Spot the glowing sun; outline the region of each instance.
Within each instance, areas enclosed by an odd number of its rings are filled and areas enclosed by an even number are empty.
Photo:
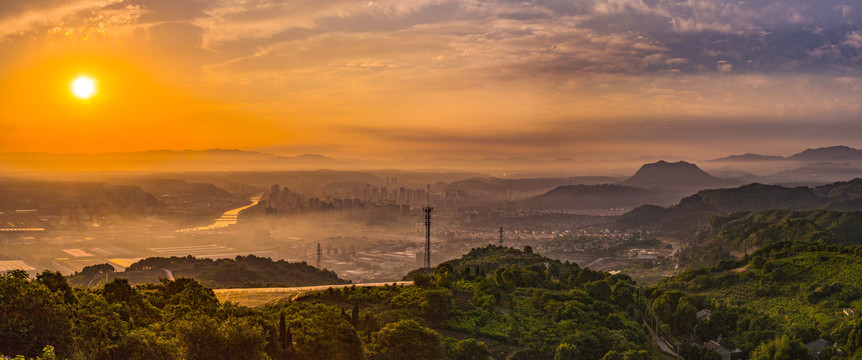
[[[93,79],[86,76],[80,76],[71,82],[71,91],[74,96],[80,99],[85,100],[91,98],[96,92],[96,83]]]

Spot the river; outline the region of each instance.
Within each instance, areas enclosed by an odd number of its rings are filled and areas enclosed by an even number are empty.
[[[191,232],[212,230],[224,228],[237,223],[238,219],[238,215],[241,211],[254,206],[258,204],[260,200],[260,195],[255,197],[251,197],[252,204],[229,210],[224,213],[210,225],[178,230],[176,232]]]

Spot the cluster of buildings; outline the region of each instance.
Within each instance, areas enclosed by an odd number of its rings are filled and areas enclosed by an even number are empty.
[[[341,256],[323,257],[322,262],[322,267],[336,272],[340,277],[360,282],[366,282],[387,281],[400,276],[421,266],[423,261],[423,252],[418,247],[401,251],[390,251],[378,250],[360,251],[348,256]]]
[[[372,208],[385,211],[395,215],[405,215],[411,210],[411,205],[417,207],[425,203],[429,194],[430,184],[426,190],[420,189],[409,189],[402,187],[391,191],[384,187],[374,187],[367,185],[361,190],[351,193],[340,191],[333,191],[325,192],[319,196],[309,196],[291,191],[287,187],[281,188],[278,184],[274,184],[266,195],[262,198],[261,202],[266,214],[292,214],[327,211],[341,211],[359,209]]]

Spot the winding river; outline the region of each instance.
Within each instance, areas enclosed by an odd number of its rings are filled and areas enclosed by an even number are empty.
[[[176,232],[192,232],[213,230],[225,228],[238,222],[238,215],[241,211],[254,206],[258,204],[260,200],[261,196],[256,196],[249,199],[253,202],[249,205],[229,210],[224,213],[210,225],[178,230]]]

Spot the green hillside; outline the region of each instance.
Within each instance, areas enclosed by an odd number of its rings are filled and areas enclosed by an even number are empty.
[[[862,211],[862,178],[845,182],[839,182],[814,188],[804,187],[788,187],[755,183],[733,188],[702,190],[683,199],[676,205],[665,208],[652,205],[643,205],[621,216],[615,224],[619,227],[629,229],[649,229],[681,237],[690,236],[699,228],[707,224],[712,216],[732,212],[751,211],[784,210],[810,211],[820,209],[826,209],[836,211]]]
[[[194,279],[205,286],[213,288],[260,287],[284,287],[347,284],[351,282],[339,278],[333,271],[318,269],[305,263],[292,263],[281,260],[277,261],[252,255],[228,259],[220,259],[196,258],[192,256],[180,257],[153,257],[144,259],[132,264],[123,272],[113,272],[113,267],[107,264],[86,268],[68,278],[71,284],[82,287],[99,284],[119,278],[126,279],[132,284],[159,283],[159,279],[167,276],[166,271],[170,271],[175,278],[183,277]]]
[[[689,270],[680,275],[660,282],[653,290],[654,294],[677,292],[700,301],[703,307],[711,310],[713,315],[709,321],[699,323],[686,319],[689,325],[697,324],[697,330],[689,326],[676,334],[682,338],[689,336],[693,330],[697,339],[704,341],[722,336],[733,341],[746,353],[753,351],[758,345],[784,335],[804,343],[822,338],[835,343],[843,350],[855,353],[853,359],[862,358],[862,351],[859,351],[862,326],[855,313],[862,309],[862,248],[794,240],[769,244],[740,261],[728,261],[709,269]],[[686,320],[671,316],[670,323]]]
[[[49,344],[59,358],[86,359],[461,359],[662,359],[642,323],[636,285],[626,276],[595,272],[515,249],[492,246],[472,251],[460,259],[441,264],[432,273],[413,272],[414,286],[352,287],[322,291],[258,308],[247,308],[229,303],[219,304],[213,292],[191,278],[133,287],[121,278],[94,289],[71,288],[60,274],[46,272],[30,282],[22,271],[0,278],[0,312],[13,315],[0,317],[0,354],[22,354],[35,358]]]
[[[862,212],[842,212],[819,210],[813,211],[770,210],[757,212],[741,212],[713,216],[708,225],[689,241],[689,245],[680,252],[680,262],[689,267],[713,266],[717,261],[734,259],[770,243],[786,240],[803,241],[820,241],[837,244],[862,244]]]

